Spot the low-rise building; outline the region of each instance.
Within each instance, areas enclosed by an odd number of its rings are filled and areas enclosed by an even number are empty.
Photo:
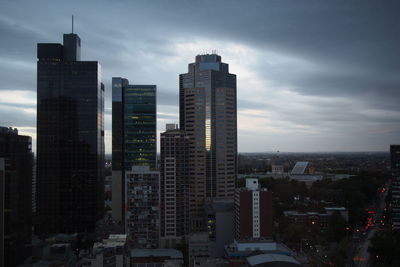
[[[181,251],[173,249],[130,249],[128,256],[128,266],[132,267],[155,266],[153,267],[159,266],[178,267],[183,266],[183,255]]]
[[[115,235],[110,235],[108,239],[105,239],[101,242],[96,242],[93,246],[93,254],[94,258],[92,261],[92,266],[101,267],[124,267],[125,265],[124,257],[126,246],[127,234],[117,234]]]
[[[72,248],[72,243],[77,242],[77,234],[71,235],[62,234],[58,234],[44,240],[40,240],[36,238],[33,238],[32,260],[31,259],[30,265],[35,267],[54,266],[77,266],[77,258],[75,252]]]
[[[284,211],[284,216],[289,218],[290,222],[298,224],[298,223],[306,225],[311,226],[315,225],[324,228],[328,227],[330,219],[335,213],[339,213],[347,223],[348,219],[348,212],[346,208],[342,207],[324,207],[326,213],[310,212],[287,211]]]
[[[282,243],[278,243],[272,240],[260,240],[262,239],[254,240],[236,240],[231,244],[225,247],[225,258],[229,260],[232,265],[237,264],[241,265],[240,264],[245,264],[247,257],[257,254],[277,254],[281,255],[292,256],[293,252],[285,245]]]
[[[274,178],[283,178],[287,176],[287,173],[284,172],[284,166],[282,165],[272,165],[271,168],[271,176]]]
[[[188,241],[189,266],[195,266],[201,264],[201,262],[204,262],[211,258],[209,234],[207,233],[209,232],[201,232],[199,233],[194,233],[189,236]]]
[[[282,267],[292,267],[301,266],[301,263],[294,258],[290,256],[279,254],[258,254],[260,255],[256,255],[248,257],[247,257],[246,261],[248,265],[248,266],[271,267],[277,266]]]
[[[306,212],[304,213],[296,211],[284,211],[284,216],[288,218],[289,219],[291,223],[308,225],[309,226],[314,226],[312,225],[319,226],[323,228],[324,228],[328,227],[330,215],[316,212]]]

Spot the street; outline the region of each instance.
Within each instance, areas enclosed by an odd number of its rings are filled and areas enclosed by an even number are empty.
[[[383,211],[385,207],[385,199],[387,195],[388,189],[387,191],[388,186],[386,186],[384,192],[380,194],[379,201],[376,206],[376,212],[373,217],[374,223],[369,227],[368,232],[364,239],[359,243],[357,248],[356,248],[352,258],[353,260],[354,266],[363,267],[370,266],[370,255],[368,251],[370,244],[370,240],[375,234],[378,229],[380,220],[381,220]]]

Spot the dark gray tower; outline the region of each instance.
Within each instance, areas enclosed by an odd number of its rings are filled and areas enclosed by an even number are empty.
[[[398,144],[390,144],[391,164],[391,174],[392,178],[391,189],[392,196],[391,201],[392,223],[392,227],[395,231],[400,229],[400,145]]]
[[[31,255],[32,221],[32,180],[33,164],[32,141],[31,137],[19,135],[17,129],[4,127],[0,127],[0,162],[0,171],[3,175],[0,172],[0,182],[2,203],[4,223],[3,227],[0,231],[4,230],[4,235],[0,242],[4,242],[4,251],[0,252],[4,254],[4,263],[0,261],[0,266],[16,266],[23,263],[23,261]]]
[[[38,44],[37,81],[37,213],[38,224],[34,230],[38,233],[55,233],[94,232],[96,221],[102,217],[104,204],[103,194],[104,166],[104,87],[101,81],[100,72],[100,66],[97,61],[80,61],[80,39],[78,34],[64,34],[64,44]]]
[[[81,42],[79,36],[76,34],[70,33],[72,34],[64,34],[63,37],[63,41],[64,47],[63,51],[64,55],[63,57],[64,61],[80,61],[81,57],[80,46],[81,48]]]
[[[189,154],[191,163],[190,178],[190,213],[192,230],[199,231],[204,230],[204,198],[224,197],[233,198],[236,178],[237,134],[236,81],[236,75],[229,73],[228,64],[222,63],[219,55],[214,54],[196,55],[196,62],[189,64],[188,73],[180,75],[180,126],[190,138]]]

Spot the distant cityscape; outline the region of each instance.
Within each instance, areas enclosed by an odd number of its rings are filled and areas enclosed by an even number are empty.
[[[216,53],[194,55],[186,73],[180,74],[177,92],[179,96],[179,125],[172,121],[166,125],[161,134],[157,135],[157,99],[159,87],[150,80],[147,84],[131,84],[128,77],[112,77],[112,89],[103,85],[99,61],[81,61],[81,40],[77,33],[63,34],[63,43],[37,43],[37,144],[35,157],[32,151],[32,138],[19,134],[16,128],[0,127],[1,266],[169,266],[379,266],[397,266],[400,262],[394,251],[388,251],[382,244],[399,245],[400,213],[400,145],[387,145],[391,152],[351,153],[286,153],[277,151],[266,153],[238,153],[237,84],[240,75],[230,73],[228,64]],[[112,90],[112,155],[105,156],[104,103],[105,90]],[[158,139],[161,151],[156,151]]]

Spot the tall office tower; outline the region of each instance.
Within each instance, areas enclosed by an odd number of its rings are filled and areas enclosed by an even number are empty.
[[[215,54],[196,55],[196,62],[189,64],[188,73],[180,75],[180,126],[190,138],[190,146],[189,150],[190,158],[190,207],[191,227],[192,231],[205,231],[204,218],[204,198],[223,197],[229,197],[233,198],[236,178],[237,154],[237,131],[236,98],[236,75],[229,73],[228,64],[221,63],[221,57]]]
[[[5,186],[4,182],[5,178],[5,165],[4,158],[0,158],[0,266],[4,266],[5,262],[4,261],[4,212],[5,192]]]
[[[32,142],[31,137],[19,135],[17,129],[0,127],[0,156],[3,160],[3,166],[2,193],[0,196],[4,205],[4,213],[2,215],[4,219],[4,250],[5,262],[3,266],[16,266],[22,263],[25,259],[31,255],[32,221],[32,179],[33,163]]]
[[[126,209],[125,220],[125,230],[131,243],[134,248],[157,248],[159,245],[159,228],[160,224],[159,217],[159,198],[159,183],[160,173],[157,171],[151,171],[148,166],[133,166],[131,171],[125,171],[125,205]]]
[[[49,234],[56,233],[94,232],[96,221],[103,217],[104,207],[104,191],[103,187],[104,173],[104,86],[101,82],[100,66],[97,61],[80,61],[80,39],[78,34],[64,34],[64,44],[48,43],[38,43],[37,82],[37,216],[38,221],[35,230],[39,233]]]
[[[391,176],[392,174],[391,192],[392,196],[391,201],[392,225],[393,230],[400,230],[400,145],[390,145],[391,163]]]
[[[235,193],[235,235],[237,239],[268,239],[272,238],[273,215],[272,198],[272,192],[264,188],[260,189],[257,179],[246,179],[246,188],[237,189]]]
[[[161,175],[160,188],[160,206],[161,212],[160,216],[161,242],[162,247],[175,247],[175,243],[180,243],[183,237],[189,233],[189,226],[188,183],[189,167],[188,163],[189,157],[188,151],[189,145],[189,138],[183,131],[179,130],[175,124],[167,124],[165,132],[161,133],[160,143],[161,155],[161,166],[160,171]]]
[[[156,85],[129,85],[129,80],[115,76],[112,80],[112,173],[113,178],[112,185],[112,200],[113,218],[118,222],[124,223],[124,208],[123,203],[124,199],[125,171],[130,171],[133,166],[149,166],[151,170],[155,170],[157,162],[157,150],[156,137],[157,133],[156,122]]]

